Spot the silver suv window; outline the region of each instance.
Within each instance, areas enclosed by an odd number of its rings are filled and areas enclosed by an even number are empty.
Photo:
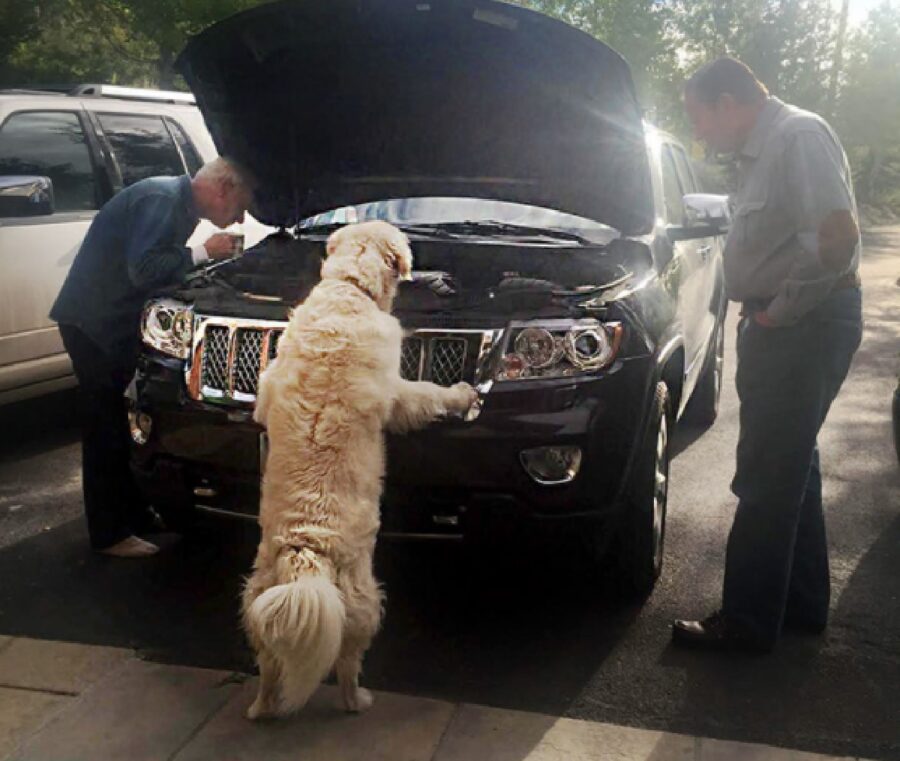
[[[96,116],[111,147],[124,187],[146,178],[154,176],[177,176],[185,173],[185,167],[169,131],[160,116],[100,113]]]
[[[54,187],[55,207],[57,211],[72,211],[91,210],[99,208],[94,170],[82,123],[76,113],[60,111],[24,111],[14,113],[0,126],[0,175],[37,175],[50,177]]]

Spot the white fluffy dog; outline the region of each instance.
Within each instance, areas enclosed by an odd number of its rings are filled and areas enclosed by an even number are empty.
[[[399,279],[410,279],[412,256],[405,234],[383,221],[346,226],[329,236],[321,281],[294,312],[278,346],[277,358],[261,375],[254,419],[268,429],[269,450],[263,482],[260,512],[261,539],[254,567],[243,593],[243,623],[260,665],[259,695],[247,711],[248,718],[283,715],[302,708],[325,676],[335,667],[344,708],[359,712],[371,705],[372,696],[357,684],[363,656],[380,624],[383,598],[372,569],[384,469],[383,428],[408,431],[445,415],[465,412],[478,396],[467,383],[446,388],[427,382],[409,382],[400,378],[401,326],[390,312]]]

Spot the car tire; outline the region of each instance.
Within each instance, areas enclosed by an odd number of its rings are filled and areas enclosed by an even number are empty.
[[[718,415],[723,378],[724,362],[724,337],[725,323],[724,314],[719,318],[711,346],[712,350],[706,359],[704,368],[683,415],[686,423],[698,427],[708,428],[714,423]]]
[[[621,520],[617,544],[618,570],[622,591],[629,597],[645,597],[650,594],[662,571],[668,489],[670,452],[669,437],[671,420],[668,389],[665,383],[659,382],[655,389],[646,432],[632,472],[631,485]]]

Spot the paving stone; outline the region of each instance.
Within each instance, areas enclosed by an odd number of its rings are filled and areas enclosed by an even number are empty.
[[[17,745],[39,729],[50,717],[58,712],[67,703],[73,701],[73,697],[23,690],[0,688],[0,759],[5,758]]]
[[[301,759],[305,761],[430,761],[453,714],[454,705],[441,701],[377,692],[373,707],[361,715],[348,714],[338,707],[338,688],[326,686],[320,688],[303,711],[292,717],[262,722],[250,722],[242,716],[256,694],[257,680],[253,679],[192,740],[172,761],[276,761]]]
[[[133,657],[132,652],[125,649],[84,645],[75,643],[47,641],[18,637],[4,647],[0,646],[0,686],[77,694]]]
[[[796,750],[760,745],[704,738],[700,742],[700,751],[698,761],[853,761],[848,757],[840,757],[828,756]]]
[[[493,761],[695,761],[695,740],[687,736],[633,728],[464,704],[456,714],[435,757],[435,761],[471,761],[475,759],[489,759]]]
[[[204,669],[164,666],[132,660],[102,681],[97,682],[16,751],[9,761],[168,761],[190,738],[240,687],[230,679],[230,673]]]

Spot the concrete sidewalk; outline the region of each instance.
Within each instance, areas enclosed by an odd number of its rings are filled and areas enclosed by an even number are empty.
[[[765,746],[723,741],[388,693],[377,693],[374,708],[357,717],[338,711],[336,689],[324,686],[301,715],[287,720],[258,724],[245,721],[242,713],[253,697],[256,679],[246,675],[214,670],[159,665],[139,660],[130,650],[0,636],[0,759],[23,761],[274,761],[285,759],[312,761],[554,761],[822,761],[833,757]]]

